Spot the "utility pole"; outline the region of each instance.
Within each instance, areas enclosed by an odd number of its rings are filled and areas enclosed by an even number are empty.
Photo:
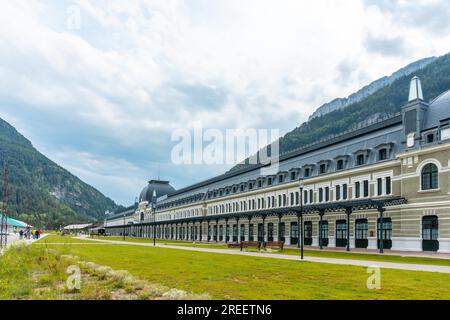
[[[2,210],[1,222],[0,233],[0,248],[2,248],[6,247],[7,243],[8,229],[8,203],[9,199],[8,180],[8,169],[6,164],[4,165],[3,184],[3,189]]]

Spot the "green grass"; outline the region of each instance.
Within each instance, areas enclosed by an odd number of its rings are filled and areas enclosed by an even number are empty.
[[[381,269],[381,290],[370,290],[365,287],[369,275],[366,268],[360,267],[262,258],[187,251],[158,247],[147,247],[127,245],[75,245],[70,248],[72,253],[86,260],[109,266],[115,269],[126,269],[134,276],[164,285],[198,293],[209,293],[214,299],[450,299],[450,274]],[[50,236],[46,242],[51,242],[54,236]]]
[[[355,253],[349,252],[329,251],[309,250],[305,250],[303,254],[307,257],[334,258],[339,259],[365,260],[379,262],[389,262],[400,263],[433,265],[446,266],[450,266],[450,259],[402,256],[367,253]],[[224,249],[228,249],[226,244],[214,243],[194,243],[190,241],[161,240],[157,240],[157,244],[162,244],[203,248]],[[299,249],[291,248],[285,248],[284,250],[275,252],[276,254],[300,255]],[[153,243],[153,239],[131,238],[126,238],[125,242],[149,243]],[[123,237],[101,237],[97,239],[123,241]]]
[[[35,246],[32,247],[22,245],[11,247],[0,259],[0,299],[55,299],[64,291],[54,287],[50,290],[46,289],[54,284],[63,282],[66,278],[64,264],[53,254],[43,247]],[[58,250],[61,254],[68,252],[62,248]]]
[[[70,243],[70,239],[61,245],[61,239],[57,236],[48,238],[51,239],[28,246],[23,243],[10,247],[0,259],[0,300],[77,300],[144,299],[170,299],[174,294],[177,298],[194,299],[211,299],[207,294],[192,294],[188,292],[181,292],[157,283],[150,283],[144,279],[134,277],[125,270],[114,270],[108,266],[104,266],[83,260],[70,254],[75,242]],[[73,289],[67,286],[68,272],[73,275],[73,268],[78,267],[82,287]]]

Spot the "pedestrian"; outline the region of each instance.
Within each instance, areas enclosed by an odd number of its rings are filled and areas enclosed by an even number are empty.
[[[21,229],[19,232],[20,239],[23,239],[24,231]]]

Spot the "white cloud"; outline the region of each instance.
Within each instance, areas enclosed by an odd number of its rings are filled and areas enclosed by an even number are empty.
[[[267,0],[179,1],[174,0],[156,1],[34,1],[16,0],[2,3],[0,13],[0,108],[2,117],[21,120],[14,123],[41,149],[65,167],[69,167],[82,178],[122,202],[127,198],[133,200],[136,192],[129,187],[155,176],[158,162],[162,164],[162,175],[172,178],[174,184],[180,187],[218,172],[222,169],[198,167],[180,169],[169,164],[171,131],[201,121],[206,126],[222,129],[256,127],[279,128],[283,133],[299,125],[316,107],[336,97],[346,96],[362,86],[415,60],[426,56],[442,54],[448,51],[449,36],[445,33],[430,34],[430,22],[421,28],[410,22],[394,3],[388,0],[384,6],[358,0],[320,1],[281,0],[276,3]],[[68,7],[75,4],[81,10],[80,30],[67,29]],[[98,166],[82,165],[82,161],[106,158],[104,168],[109,168],[116,176],[101,174]],[[404,51],[391,47],[390,56],[383,52],[391,39],[402,39]],[[115,171],[114,162],[123,166],[123,170]],[[368,36],[379,41],[372,41],[368,51]],[[68,147],[66,157],[58,151]],[[449,23],[439,19],[441,28]],[[384,36],[385,30],[391,31],[389,37]],[[81,158],[79,165],[71,159]]]

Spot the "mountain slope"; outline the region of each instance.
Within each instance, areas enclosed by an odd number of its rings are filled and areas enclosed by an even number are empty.
[[[1,173],[0,186],[3,187],[3,164],[7,162],[9,173],[9,211],[11,216],[23,220],[36,226],[43,226],[54,228],[70,223],[86,221],[102,217],[105,211],[120,208],[113,201],[66,170],[47,158],[34,148],[31,143],[13,127],[5,121],[0,118],[0,155]]]
[[[394,114],[401,111],[401,107],[407,102],[410,82],[412,75],[407,75],[399,78],[393,82],[381,88],[364,99],[347,107],[333,111],[322,116],[311,119],[280,138],[279,145],[281,155],[333,135],[341,133],[362,122],[369,120],[373,120],[388,115]],[[450,53],[438,58],[423,68],[413,73],[421,78],[425,100],[431,100],[450,88]],[[244,162],[233,167],[230,171],[241,169],[248,163],[248,158]]]
[[[391,84],[396,80],[402,77],[410,75],[425,67],[431,63],[436,60],[436,57],[431,57],[416,61],[399,70],[395,72],[389,77],[386,76],[379,79],[364,87],[346,98],[337,98],[330,102],[323,105],[316,110],[309,118],[309,120],[319,117],[336,110],[341,109],[361,101],[377,91]]]

